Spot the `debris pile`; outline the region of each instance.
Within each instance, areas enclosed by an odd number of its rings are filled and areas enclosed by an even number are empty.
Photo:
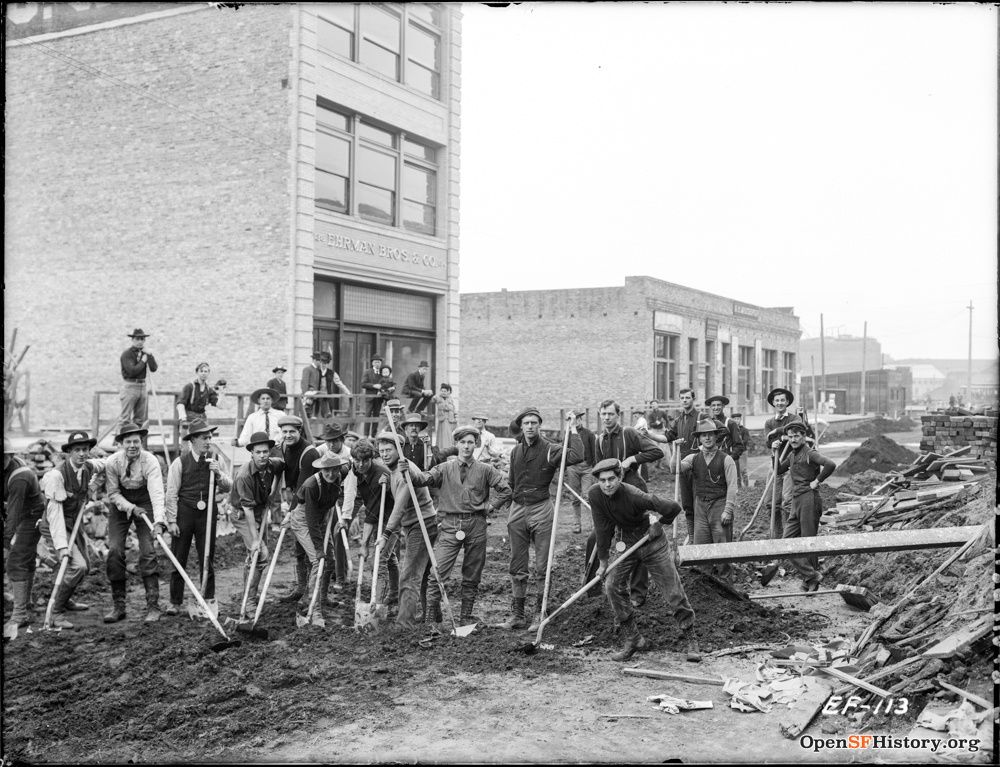
[[[905,416],[899,420],[895,420],[879,417],[863,422],[853,428],[837,433],[837,439],[854,439],[886,434],[911,431],[917,428],[920,424]]]
[[[867,439],[846,458],[836,469],[835,476],[848,476],[858,474],[870,470],[882,472],[888,472],[896,469],[901,465],[908,464],[917,457],[913,452],[903,447],[888,437],[879,435]]]
[[[968,446],[970,450],[970,457],[996,459],[997,455],[997,426],[998,418],[994,416],[951,416],[945,413],[937,413],[921,417],[922,439],[920,445],[921,450],[943,452],[958,447]]]

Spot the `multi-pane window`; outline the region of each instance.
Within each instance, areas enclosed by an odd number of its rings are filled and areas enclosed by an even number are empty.
[[[705,368],[705,396],[712,396],[716,394],[715,375],[715,342],[710,340],[706,340],[705,345],[705,360],[704,364]]]
[[[770,392],[777,384],[776,372],[777,372],[777,350],[763,349],[762,354],[761,383],[763,393]]]
[[[388,127],[376,124],[361,116],[341,111],[326,103],[318,103],[316,122],[316,184],[315,199],[317,207],[392,226],[401,226],[409,230],[431,235],[436,233],[437,205],[437,149],[421,140]]]
[[[678,336],[661,333],[654,333],[654,398],[658,400],[675,400],[677,396],[677,358]]]
[[[787,352],[782,352],[782,386],[790,391],[794,389],[796,365],[795,353]]]
[[[698,378],[697,372],[698,368],[698,352],[699,340],[696,338],[688,338],[688,386],[694,390],[697,390]]]
[[[743,400],[748,402],[752,400],[753,395],[754,375],[754,346],[738,346],[738,394]]]
[[[731,380],[730,375],[731,351],[731,344],[727,343],[722,343],[722,360],[721,371],[722,381],[721,392],[722,396],[728,397],[730,393]]]
[[[440,98],[442,10],[438,4],[413,3],[395,4],[373,3],[336,3],[319,6],[317,10],[317,43],[320,50],[350,59],[381,74],[435,98]]]

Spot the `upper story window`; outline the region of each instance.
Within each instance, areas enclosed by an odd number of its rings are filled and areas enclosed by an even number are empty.
[[[387,126],[375,123],[362,116],[340,110],[324,102],[318,102],[316,119],[316,182],[315,201],[317,207],[430,235],[436,235],[437,207],[437,148],[419,139]]]
[[[434,98],[440,98],[442,10],[438,4],[412,3],[395,4],[383,3],[338,3],[318,6],[317,41],[320,50],[347,58]]]

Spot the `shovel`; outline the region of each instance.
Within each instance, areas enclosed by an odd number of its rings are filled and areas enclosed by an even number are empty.
[[[56,595],[64,579],[73,547],[75,543],[81,524],[83,516],[83,509],[79,509],[68,543],[67,552],[62,559],[47,607],[42,628],[46,631],[62,631],[58,628],[54,629],[51,626],[52,617]],[[16,623],[15,625],[15,637],[16,635]]]
[[[296,627],[301,628],[309,624],[318,598],[330,536],[335,508],[328,515],[323,542],[323,555],[319,561],[314,587],[307,614],[303,617],[296,612]]]
[[[203,595],[207,587],[210,553],[213,542],[212,535],[212,521],[216,512],[215,505],[215,472],[210,470],[207,512],[206,518],[205,548],[202,566],[201,590]],[[218,604],[215,598],[205,600],[214,616],[218,617]],[[189,618],[205,617],[199,609],[188,606]]]
[[[240,614],[241,620],[245,614],[249,595],[250,584],[258,561],[264,536],[270,524],[270,504],[269,501],[260,527],[256,533],[256,545],[251,557],[250,566],[247,573],[241,605]],[[276,474],[273,480],[268,499],[272,498],[276,490],[281,474]],[[251,527],[255,524],[255,520],[252,511],[247,514],[247,520]]]
[[[268,639],[270,634],[266,628],[257,628],[257,623],[260,617],[265,602],[265,598],[276,566],[278,556],[289,522],[291,511],[287,511],[283,519],[274,551],[256,607],[252,623],[245,621],[239,622],[236,627],[238,631],[246,633],[255,638]]]
[[[601,577],[595,577],[574,594],[550,615],[540,622],[535,641],[522,646],[521,651],[527,654],[535,654],[539,647],[544,629],[549,622],[557,615],[587,593],[592,587],[601,581]],[[610,564],[604,574],[603,578],[650,539],[647,533],[623,553],[620,557]]]
[[[760,500],[759,500],[755,510],[748,523],[741,531],[737,537],[735,542],[740,542],[745,534],[749,531],[753,524],[762,507],[764,500],[767,496],[767,492],[774,478],[773,470],[769,472]]]
[[[385,605],[376,606],[377,585],[380,549],[376,548],[375,557],[373,563],[373,575],[370,601],[366,603],[361,602],[362,585],[365,555],[365,551],[363,548],[360,559],[356,597],[354,629],[359,630],[370,629],[374,631],[378,629],[380,621],[387,618],[387,609]],[[386,485],[383,484],[381,488],[378,528],[380,532],[383,522],[385,501],[386,497]]]
[[[451,634],[457,637],[467,636],[476,630],[478,624],[470,624],[460,627],[458,626],[442,580],[438,571],[436,559],[426,526],[420,511],[420,505],[408,471],[404,474],[411,499],[429,557],[431,573],[437,582],[441,595],[442,606],[448,615],[453,627]],[[392,419],[391,415],[386,407],[386,413],[392,433],[398,439],[396,426]],[[555,527],[553,523],[553,532]]]
[[[681,476],[681,459],[680,444],[684,442],[684,438],[678,438],[671,444],[673,456],[675,463],[675,475],[674,502],[680,504],[681,502],[680,486]],[[677,521],[676,516],[672,522],[672,536],[676,542],[677,534]],[[688,531],[688,535],[685,540],[685,544],[690,537],[690,531]]]
[[[587,576],[591,570],[597,557],[597,549],[596,544],[592,550],[583,574],[582,582],[586,583],[588,579]],[[591,508],[589,502],[585,500],[582,496],[566,483],[564,483],[565,488],[591,512]]]
[[[157,533],[155,526],[143,512],[137,514],[146,524],[175,568],[204,610],[205,614],[226,641],[213,644],[210,649],[215,652],[220,652],[231,647],[238,647],[243,643],[239,640],[231,640],[210,610],[200,592],[193,583],[185,570],[170,550],[161,534]]]

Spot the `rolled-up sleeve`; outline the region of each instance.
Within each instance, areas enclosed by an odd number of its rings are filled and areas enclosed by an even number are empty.
[[[181,483],[182,470],[180,457],[177,457],[171,464],[168,470],[167,485],[165,495],[165,515],[168,524],[175,524],[177,520],[177,512],[178,496]]]
[[[121,492],[120,482],[121,464],[122,458],[116,457],[107,461],[105,474],[106,480],[106,487],[108,499],[120,512],[129,513],[133,507],[132,503],[125,499]]]
[[[68,538],[63,510],[63,502],[67,497],[61,472],[57,469],[51,469],[44,474],[40,483],[40,488],[43,492],[46,500],[45,517],[55,550],[68,547]]]
[[[158,460],[151,453],[144,453],[143,457],[147,491],[150,497],[154,522],[165,524],[164,493],[164,483]]]

